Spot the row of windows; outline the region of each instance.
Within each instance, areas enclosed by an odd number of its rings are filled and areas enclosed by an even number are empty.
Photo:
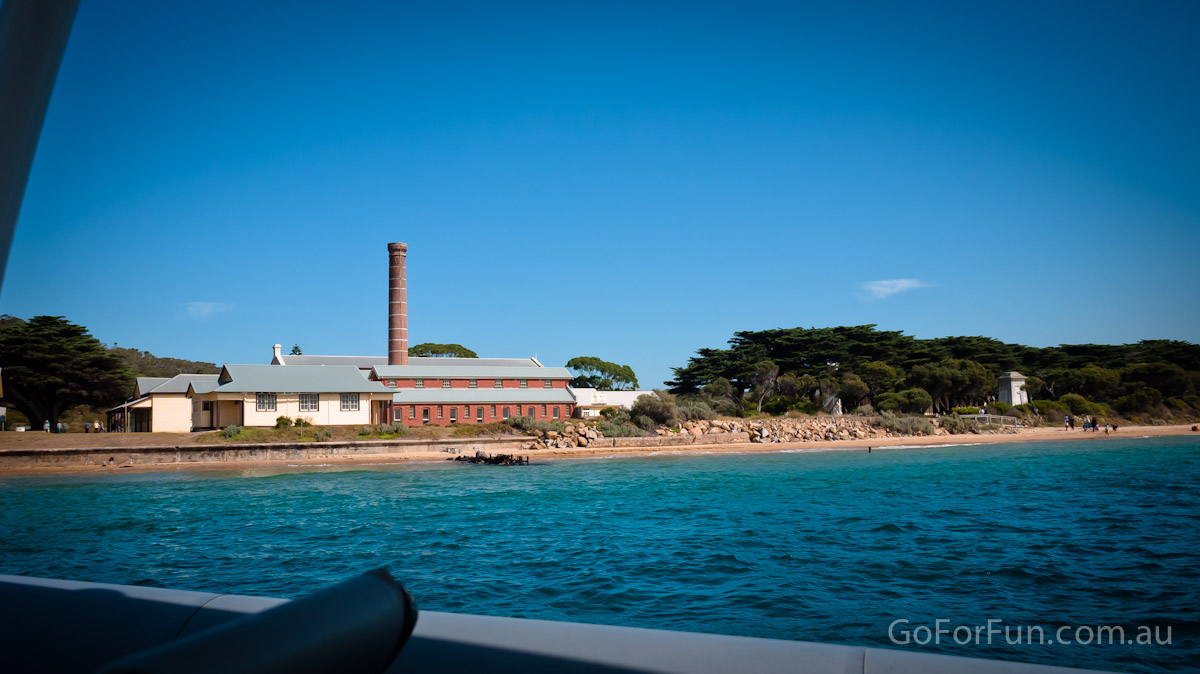
[[[275,393],[256,393],[256,412],[277,412],[277,401]],[[360,393],[341,393],[340,398],[340,411],[358,411],[360,407]],[[299,403],[300,411],[307,411],[314,412],[319,411],[319,394],[300,394]]]
[[[504,406],[499,408],[500,418],[508,419],[515,408],[515,415],[520,416],[524,412],[527,416],[536,417],[536,405],[530,405],[526,407],[518,405],[514,407]],[[446,413],[451,423],[458,422],[460,407],[456,406],[436,405],[436,419],[444,419]],[[474,407],[475,417],[478,422],[483,422],[485,418],[485,411],[490,411],[489,418],[497,419],[498,406],[493,404],[488,406],[480,405]],[[554,419],[560,419],[561,406],[555,406],[550,409],[544,403],[541,407],[541,417],[546,417],[551,410]],[[461,407],[462,419],[467,420],[471,418],[473,406],[465,405]],[[431,407],[421,407],[422,421],[426,423],[430,421]],[[417,406],[411,404],[408,408],[408,418],[414,421],[417,417]]]
[[[452,388],[451,379],[431,380],[434,381],[440,381],[441,388]],[[414,379],[414,388],[426,388],[425,379]],[[478,388],[478,379],[470,379],[468,382],[468,388]],[[503,380],[497,379],[493,381],[493,388],[504,388]],[[528,379],[518,380],[519,388],[528,388]],[[553,387],[552,380],[543,380],[543,388],[549,389]],[[396,380],[392,380],[390,386],[396,386]]]

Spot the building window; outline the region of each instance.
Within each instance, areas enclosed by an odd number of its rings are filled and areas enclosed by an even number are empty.
[[[451,380],[447,379],[443,379],[441,383],[443,389],[444,388],[451,388]]]
[[[553,409],[553,418],[555,419],[559,419],[560,417],[560,409],[557,405]]]
[[[543,404],[541,407],[541,414],[544,419],[547,415],[547,405]]]
[[[415,421],[416,415],[416,410],[415,405],[411,406],[410,405],[409,413],[410,411],[409,418],[410,419],[414,419]]]
[[[430,409],[426,407],[427,408],[423,408],[422,415],[422,421],[426,424],[430,422]]]
[[[201,404],[201,410],[204,412],[212,412],[212,401],[203,401]]]
[[[256,411],[263,412],[272,412],[276,411],[276,395],[273,393],[258,393],[256,396]]]
[[[314,412],[319,411],[319,394],[311,393],[301,393],[299,396],[299,409],[303,412]]]
[[[548,380],[543,380],[543,387],[547,389],[553,388],[552,387],[552,381],[547,379]]]
[[[495,380],[494,381],[494,388],[503,388],[503,381],[499,379]]]
[[[496,418],[497,414],[497,406],[495,405],[491,405],[490,408],[490,418]]]
[[[535,407],[531,405],[528,409],[528,416],[531,418],[536,418]]]
[[[475,379],[470,379],[469,382],[469,388],[477,388],[477,380]]]
[[[478,423],[484,423],[484,406],[480,406],[476,408],[476,418]]]
[[[506,407],[505,406],[502,410],[503,415],[503,419],[508,419],[510,415],[510,408]]]
[[[341,411],[359,411],[359,393],[341,393]]]
[[[458,419],[457,407],[451,406],[449,411],[450,415],[450,423],[456,423]]]
[[[527,388],[528,386],[528,380],[522,378],[519,382],[519,387],[522,388]]]
[[[424,380],[422,379],[415,379],[414,384],[415,388],[424,388]]]
[[[438,404],[437,409],[437,418],[442,420],[443,416],[443,406]]]

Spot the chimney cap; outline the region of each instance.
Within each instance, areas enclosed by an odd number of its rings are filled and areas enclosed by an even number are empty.
[[[407,252],[407,244],[399,242],[388,243],[388,248],[389,252]]]

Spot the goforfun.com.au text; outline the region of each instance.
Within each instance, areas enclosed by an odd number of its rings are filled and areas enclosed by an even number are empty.
[[[985,625],[957,625],[950,628],[948,619],[936,619],[932,626],[912,623],[906,619],[896,619],[889,626],[888,635],[893,644],[901,645],[912,644],[920,645],[939,644],[951,642],[960,645],[1006,644],[1011,645],[1087,645],[1098,644],[1171,645],[1171,626],[1132,626],[1128,628],[1122,625],[1076,626],[1066,625],[1048,629],[1038,626],[1007,625],[1000,619],[988,619]]]

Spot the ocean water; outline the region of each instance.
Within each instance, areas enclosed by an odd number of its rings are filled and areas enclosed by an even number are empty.
[[[598,623],[897,648],[1131,672],[1200,671],[1200,438],[1181,437],[885,450],[562,460],[509,468],[444,464],[381,466],[369,469],[309,468],[212,472],[0,477],[0,573],[238,593],[294,597],[382,564],[410,588],[422,609]],[[960,626],[1041,627],[1049,639],[1063,626],[1121,626],[1131,639],[1144,624],[1171,644],[1007,644],[1002,632],[988,645],[960,645],[944,634],[940,644],[894,644],[893,637],[940,619],[948,631]]]

